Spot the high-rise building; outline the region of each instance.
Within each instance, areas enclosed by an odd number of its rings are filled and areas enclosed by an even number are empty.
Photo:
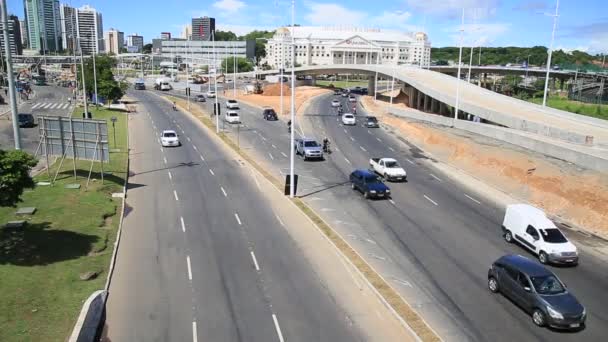
[[[20,20],[20,26],[21,40],[22,46],[24,49],[29,47],[28,38],[28,34],[27,23],[25,19],[24,20]]]
[[[127,36],[127,51],[130,52],[142,52],[144,43],[143,37],[136,34],[132,34],[132,35]]]
[[[160,39],[163,40],[170,40],[171,38],[171,33],[169,32],[161,32]]]
[[[78,41],[84,55],[97,54],[104,51],[103,38],[103,26],[102,15],[93,8],[87,5],[80,8],[73,8],[63,3],[60,8],[61,22],[61,28],[63,48],[73,51],[74,47],[74,42]]]
[[[107,53],[119,54],[124,46],[124,33],[115,29],[111,28],[110,30],[105,32],[104,37],[104,42]]]
[[[27,21],[28,35],[28,40],[30,48],[41,52],[45,51],[50,52],[62,51],[61,22],[59,4],[59,0],[24,0],[25,20]]]
[[[215,18],[211,18],[206,16],[199,18],[192,18],[192,40],[207,40],[205,41],[211,40],[211,32],[215,31]]]
[[[190,40],[191,38],[192,32],[192,28],[191,24],[187,24],[182,27],[181,38],[183,39]]]
[[[9,15],[8,20],[9,45],[12,55],[21,55],[22,53],[21,31],[18,17],[14,15]],[[4,39],[4,28],[2,23],[0,21],[0,43],[1,53],[4,54],[6,41],[5,43]]]

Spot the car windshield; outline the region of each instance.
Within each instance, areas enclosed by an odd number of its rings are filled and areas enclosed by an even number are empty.
[[[316,141],[305,141],[304,144],[305,147],[317,147],[319,146]]]
[[[380,183],[380,181],[378,177],[371,175],[365,177],[365,183]]]
[[[370,117],[366,119],[370,122],[377,122],[377,118],[373,117]]]
[[[353,115],[349,115],[351,114],[343,116],[347,119],[349,119],[353,118]]]
[[[555,276],[551,275],[544,276],[532,277],[531,278],[535,290],[538,294],[545,295],[550,295],[559,294],[565,292],[565,290],[561,283]]]
[[[238,116],[238,114],[234,112],[230,112],[229,114],[228,112],[229,116]]]
[[[555,228],[550,228],[548,229],[540,229],[543,240],[548,243],[564,243],[568,241],[564,236],[559,229]]]
[[[228,100],[229,103],[235,103],[238,101],[234,100]]]
[[[175,133],[171,132],[167,132],[166,134],[165,132],[163,136],[166,137],[176,137],[177,135]]]
[[[395,161],[389,161],[385,162],[385,167],[390,168],[398,168],[399,166],[397,162]]]

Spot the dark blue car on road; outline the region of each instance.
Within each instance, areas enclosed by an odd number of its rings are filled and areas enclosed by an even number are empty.
[[[350,180],[352,189],[360,191],[366,199],[373,198],[390,198],[390,188],[383,183],[377,175],[368,170],[362,169],[357,169],[351,173],[349,178]]]

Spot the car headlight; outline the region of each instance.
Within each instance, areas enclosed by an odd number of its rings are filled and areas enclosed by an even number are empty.
[[[549,306],[547,306],[547,310],[550,316],[555,319],[563,319],[563,315],[559,312],[553,309]]]
[[[390,189],[388,189],[387,188],[386,193],[390,193]]]
[[[369,192],[374,194],[377,192],[374,190],[372,190]]]
[[[587,309],[583,308],[582,316],[583,318],[586,317],[586,310]]]

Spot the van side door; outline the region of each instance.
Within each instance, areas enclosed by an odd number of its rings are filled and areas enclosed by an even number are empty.
[[[538,253],[538,249],[537,247],[540,237],[540,235],[537,229],[530,225],[528,225],[524,234],[524,238],[527,242],[523,242],[528,248],[537,253]]]

